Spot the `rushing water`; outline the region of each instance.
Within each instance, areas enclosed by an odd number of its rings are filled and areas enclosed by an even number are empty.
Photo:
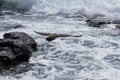
[[[27,33],[35,39],[38,45],[38,51],[34,52],[28,63],[24,63],[19,65],[16,67],[6,71],[3,71],[1,75],[0,76],[0,80],[120,80],[120,31],[115,29],[113,24],[107,25],[107,27],[103,28],[96,28],[90,27],[86,24],[85,19],[84,17],[80,18],[66,18],[60,15],[84,15],[103,14],[112,18],[117,17],[120,12],[120,1],[118,0],[33,0],[24,0],[23,2],[19,0],[6,0],[8,1],[17,3],[20,7],[20,4],[24,9],[24,4],[22,3],[26,3],[26,5],[30,5],[32,7],[29,7],[29,12],[27,11],[24,15],[19,13],[15,15],[5,15],[0,17],[0,22],[18,23],[21,24],[27,27],[6,31],[0,31],[0,38],[6,32],[18,31]],[[74,37],[58,38],[52,42],[48,42],[45,40],[45,36],[39,35],[33,32],[36,31],[46,32],[57,33],[63,33],[75,35],[79,35],[81,34],[84,36],[75,38]]]

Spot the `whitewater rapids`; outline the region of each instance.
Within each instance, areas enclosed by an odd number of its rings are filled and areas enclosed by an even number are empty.
[[[120,80],[120,30],[116,30],[114,25],[113,24],[107,25],[109,27],[101,28],[96,28],[88,26],[84,20],[86,19],[84,18],[66,18],[60,15],[67,15],[65,14],[76,15],[84,15],[103,14],[108,17],[113,18],[119,18],[120,8],[120,1],[118,0],[33,0],[27,0],[23,1],[15,0],[6,0],[15,2],[19,4],[17,7],[22,7],[19,5],[23,5],[23,7],[21,8],[27,7],[22,3],[26,3],[26,5],[29,5],[29,11],[25,12],[25,14],[22,14],[16,13],[16,15],[5,15],[0,17],[0,22],[4,22],[17,23],[27,27],[23,28],[17,29],[12,29],[8,31],[0,31],[0,36],[2,39],[2,35],[6,32],[11,32],[15,31],[24,32],[28,34],[34,38],[38,44],[38,51],[33,53],[33,54],[28,63],[24,63],[20,65],[18,65],[15,69],[11,69],[2,73],[0,76],[0,80]],[[67,38],[58,38],[52,42],[48,42],[45,40],[45,36],[39,35],[33,32],[36,31],[46,32],[57,33],[63,33],[67,34],[78,35],[82,34],[84,36],[79,38],[79,37],[75,38],[71,37]]]

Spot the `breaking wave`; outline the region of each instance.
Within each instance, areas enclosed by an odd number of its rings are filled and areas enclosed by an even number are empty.
[[[120,29],[115,29],[115,24],[109,24],[104,26],[106,27],[99,28],[95,28],[88,26],[84,20],[79,20],[82,18],[75,19],[77,18],[69,18],[59,17],[59,15],[68,15],[70,14],[74,16],[79,15],[88,15],[101,14],[109,16],[113,16],[109,18],[113,18],[115,16],[119,17],[120,11],[120,0],[0,0],[0,7],[1,11],[10,11],[16,13],[16,12],[21,13],[21,12],[30,13],[30,15],[23,14],[19,15],[10,15],[0,16],[0,21],[3,25],[3,26],[7,25],[8,22],[10,26],[13,23],[17,23],[27,27],[15,29],[11,28],[10,27],[9,31],[5,28],[1,27],[0,28],[4,28],[0,30],[0,36],[1,38],[4,33],[9,32],[13,32],[13,31],[29,33],[28,34],[35,39],[38,44],[38,51],[32,54],[32,55],[28,63],[23,63],[17,66],[16,67],[6,71],[3,70],[2,74],[0,74],[0,80],[120,80]],[[39,35],[35,34],[34,31],[48,32],[55,33],[62,33],[75,35],[82,34],[83,36],[84,37],[76,38],[71,38],[73,37],[65,38],[59,38],[55,40],[52,42],[48,42],[44,40],[46,37]],[[55,15],[58,14],[58,16]],[[52,16],[50,15],[53,14]]]
[[[67,14],[94,14],[98,13],[107,15],[110,14],[118,15],[120,12],[120,1],[118,0],[21,0],[23,1],[19,0],[4,0],[4,2],[1,6],[1,9],[5,9],[9,10],[18,11],[28,12],[29,11],[33,13],[40,13],[42,12],[47,13],[51,14],[50,13],[54,14],[58,13]],[[1,4],[2,2],[2,0],[0,2]]]
[[[23,1],[19,0],[1,0],[0,3],[0,7],[1,11],[8,10],[10,10],[16,12],[24,12],[29,11],[34,3],[34,1],[32,0],[23,0],[25,1],[21,0]]]
[[[77,14],[94,14],[99,13],[107,15],[110,14],[114,14],[116,15],[120,13],[120,1],[118,0],[36,0],[36,2],[32,7],[30,11],[33,12],[40,12],[55,13],[62,13]]]

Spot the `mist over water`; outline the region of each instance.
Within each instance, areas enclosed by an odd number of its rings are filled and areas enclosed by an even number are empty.
[[[28,63],[23,63],[14,68],[11,68],[10,70],[4,71],[4,69],[1,75],[0,73],[0,80],[120,80],[120,29],[116,30],[114,24],[110,24],[105,27],[99,28],[91,27],[86,24],[84,17],[75,17],[67,18],[60,15],[70,15],[74,16],[78,15],[82,15],[86,17],[86,15],[101,14],[105,15],[105,17],[110,18],[115,18],[116,20],[116,16],[119,20],[120,8],[120,0],[4,0],[8,2],[7,3],[5,2],[2,6],[2,11],[9,11],[16,12],[16,14],[12,15],[6,15],[0,16],[0,22],[7,23],[17,23],[27,27],[22,28],[0,31],[0,38],[6,32],[14,32],[12,31],[24,32],[28,34],[34,38],[38,45],[38,51],[33,53]],[[44,39],[47,37],[34,33],[34,31],[46,32],[55,33],[62,33],[74,35],[83,35],[83,37],[79,37],[75,38],[74,37],[62,38],[58,38],[52,42],[48,42]],[[14,5],[12,4],[15,4],[15,6],[10,8],[9,7]],[[23,13],[18,14],[20,13],[23,9]],[[7,4],[10,3],[10,5],[8,6]]]

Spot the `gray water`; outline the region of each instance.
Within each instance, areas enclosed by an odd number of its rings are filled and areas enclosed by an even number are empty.
[[[47,15],[51,13],[52,12],[47,12],[46,14],[38,10],[37,12],[33,11],[39,7],[35,8],[37,6],[33,6],[29,13],[32,13],[29,15],[18,14],[14,15],[5,15],[1,17],[0,18],[0,22],[18,23],[23,25],[26,28],[12,29],[8,31],[0,31],[0,36],[2,39],[2,35],[6,32],[14,32],[12,31],[24,32],[28,34],[34,38],[38,45],[38,51],[34,52],[31,57],[28,63],[23,63],[9,70],[3,71],[1,75],[0,76],[0,80],[120,80],[120,35],[120,31],[115,29],[115,25],[111,24],[106,27],[100,28],[96,28],[88,26],[84,20],[86,19],[84,18],[65,18],[59,14],[60,15]],[[84,35],[81,37],[74,37],[58,38],[52,42],[48,42],[44,39],[47,37],[34,33],[34,31],[46,32],[55,33],[62,33],[76,35]],[[98,1],[94,0],[92,0],[96,2]],[[46,4],[45,0],[44,3]],[[111,16],[111,13],[110,15],[107,16]],[[65,2],[64,5],[66,5]],[[61,8],[61,6],[58,7]],[[49,3],[51,2],[46,2]],[[49,6],[51,5],[50,3]],[[71,14],[74,15],[76,14]]]

